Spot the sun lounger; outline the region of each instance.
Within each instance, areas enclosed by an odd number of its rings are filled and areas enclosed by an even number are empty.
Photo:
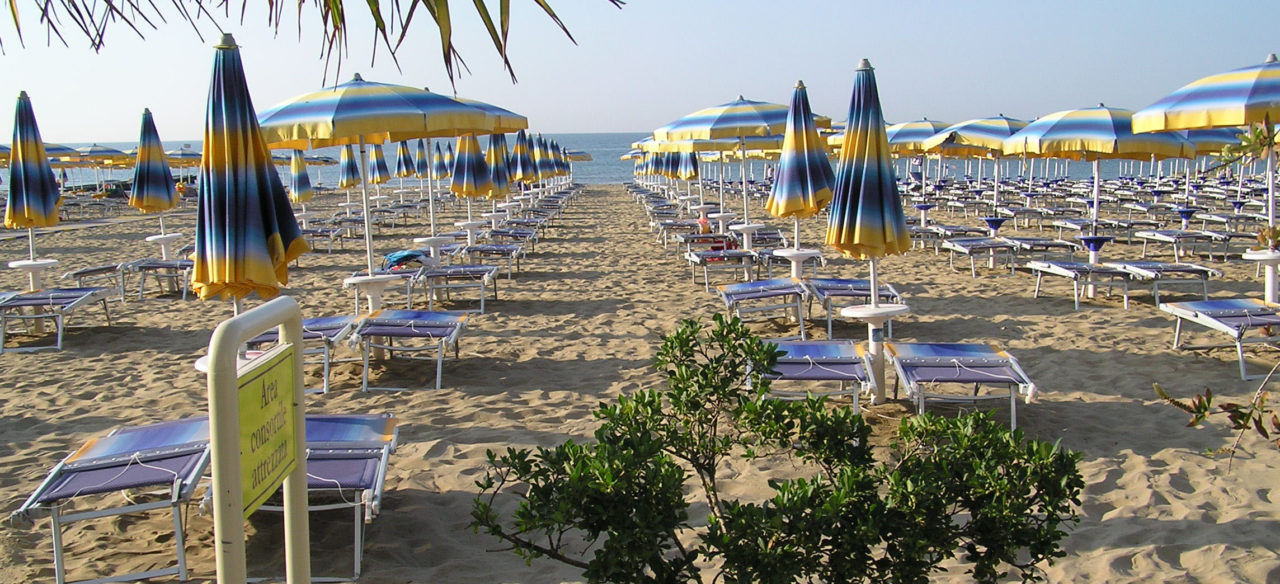
[[[1207,282],[1210,277],[1221,277],[1222,273],[1217,270],[1196,264],[1143,261],[1120,261],[1116,262],[1106,262],[1105,265],[1123,270],[1130,274],[1133,279],[1151,281],[1153,286],[1153,300],[1156,305],[1160,304],[1159,291],[1162,284],[1167,287],[1173,285],[1198,284],[1202,287],[1204,299],[1208,300]]]
[[[418,275],[418,282],[424,284],[428,299],[428,310],[434,310],[434,303],[438,296],[450,295],[453,290],[479,288],[479,312],[484,314],[487,290],[492,287],[494,301],[498,299],[498,287],[495,279],[500,267],[490,265],[451,265],[425,269]]]
[[[60,584],[67,582],[62,536],[65,527],[73,522],[167,508],[172,510],[176,564],[167,568],[80,581],[85,584],[101,582],[138,580],[174,575],[184,582],[187,578],[185,555],[185,532],[181,507],[190,500],[209,462],[208,427],[207,418],[194,418],[144,426],[116,428],[105,436],[92,439],[55,466],[31,496],[10,517],[14,523],[28,523],[47,514],[51,518],[55,580]],[[124,505],[79,509],[82,501],[91,500],[108,505],[114,504],[104,496],[139,489],[159,491],[159,495],[140,494],[126,500]]]
[[[820,302],[825,312],[828,338],[832,337],[833,316],[836,309],[834,302],[842,298],[859,300],[859,304],[869,302],[871,295],[870,281],[865,279],[849,279],[811,278],[803,281],[809,291],[811,300],[815,299]],[[880,284],[880,298],[888,302],[897,303],[902,303],[902,296],[891,284]],[[892,338],[892,321],[889,321],[888,335]]]
[[[107,300],[116,293],[114,289],[103,287],[86,287],[82,288],[61,288],[24,292],[0,293],[0,353],[7,351],[30,351],[46,349],[61,350],[68,316],[81,307],[95,303],[101,303],[108,327],[111,323]],[[4,345],[12,321],[30,325],[29,329],[40,330],[45,320],[52,321],[56,339],[53,345],[28,346],[6,349]]]
[[[803,307],[803,302],[808,292],[802,281],[794,278],[779,278],[768,280],[721,285],[717,287],[717,291],[729,312],[740,319],[745,314],[757,314],[782,310],[785,315],[793,315],[800,327],[800,340],[805,338],[805,325]],[[744,307],[743,303],[762,300],[767,304]]]
[[[1000,237],[1004,240],[1016,246],[1016,252],[1020,255],[1025,253],[1034,255],[1038,254],[1040,260],[1048,260],[1061,257],[1067,261],[1073,261],[1075,252],[1082,249],[1080,245],[1071,241],[1059,239],[1036,237]]]
[[[955,254],[961,254],[969,257],[972,277],[977,277],[975,256],[982,255],[989,259],[993,266],[997,259],[1007,262],[1011,273],[1015,270],[1015,262],[1014,258],[1017,246],[1002,238],[996,237],[973,237],[965,238],[946,239],[941,242],[941,247],[949,251],[949,264],[953,270]]]
[[[704,275],[704,288],[710,291],[710,272],[719,271],[742,272],[742,280],[749,281],[755,265],[756,255],[750,251],[739,249],[721,249],[717,250],[690,251],[686,252],[686,258],[691,268],[691,281],[696,284],[696,274],[700,266]]]
[[[138,297],[140,301],[143,297],[148,276],[154,279],[161,290],[171,292],[180,289],[184,300],[188,295],[192,270],[194,266],[194,261],[187,259],[172,259],[168,260],[154,259],[142,259],[121,264],[122,278],[122,286],[127,286],[127,279],[130,274],[136,274],[140,276]]]
[[[1184,321],[1196,323],[1230,336],[1236,350],[1241,380],[1262,378],[1262,374],[1248,375],[1243,346],[1247,344],[1263,344],[1274,347],[1276,342],[1280,340],[1280,307],[1268,304],[1260,300],[1240,298],[1168,303],[1159,304],[1159,309],[1176,316],[1173,348],[1178,349],[1199,349],[1229,346],[1221,344],[1195,345],[1181,345],[1181,338]],[[1256,331],[1259,336],[1247,336]]]
[[[319,341],[318,346],[303,349],[304,355],[320,355],[319,361],[310,361],[306,363],[318,363],[322,365],[322,383],[321,394],[329,391],[331,365],[336,361],[333,356],[337,343],[348,334],[359,317],[348,315],[302,319],[302,337],[304,341]],[[278,336],[277,331],[273,329],[248,341],[246,345],[252,349],[262,345],[276,343]]]
[[[1202,244],[1211,251],[1212,235],[1205,231],[1201,230],[1165,229],[1167,230],[1145,230],[1134,233],[1134,237],[1143,241],[1141,257],[1145,258],[1147,254],[1147,248],[1150,243],[1163,243],[1172,245],[1174,258],[1180,260],[1183,256],[1194,252],[1196,244]]]
[[[1129,272],[1113,266],[1081,262],[1031,261],[1025,264],[1036,276],[1036,282],[1032,298],[1038,298],[1043,279],[1046,274],[1070,278],[1073,285],[1073,297],[1076,311],[1078,310],[1081,296],[1087,291],[1087,287],[1105,285],[1109,293],[1112,286],[1118,284],[1122,287],[1124,298],[1124,306],[1127,310],[1129,305],[1128,282],[1130,276]]]
[[[1036,388],[1014,357],[993,345],[978,343],[914,343],[886,342],[885,347],[887,356],[897,372],[898,382],[904,384],[909,398],[916,403],[918,414],[924,414],[926,402],[963,404],[989,400],[1009,400],[1011,427],[1016,428],[1017,397],[1022,397],[1029,403],[1035,398]],[[973,394],[937,393],[932,389],[941,384],[959,384],[973,387]],[[982,386],[1006,387],[1007,395],[978,394]]]
[[[396,352],[406,353],[410,359],[422,359],[412,354],[427,351],[435,351],[434,359],[436,366],[435,389],[442,388],[442,371],[446,348],[453,347],[455,359],[458,353],[458,340],[467,319],[467,314],[410,310],[380,310],[358,320],[352,332],[362,347],[362,391],[379,390],[400,390],[405,388],[369,387],[369,363],[371,353],[375,350],[388,350],[388,357],[393,357]],[[404,344],[395,344],[398,339]]]
[[[121,301],[125,301],[125,292],[121,264],[106,264],[108,265],[93,266],[70,271],[63,274],[61,278],[65,280],[74,280],[77,288],[91,287],[103,282],[107,283],[109,288],[118,289]]]
[[[778,359],[773,372],[766,376],[774,380],[770,394],[782,399],[803,399],[811,395],[835,396],[840,395],[852,395],[854,413],[860,411],[859,395],[869,390],[870,379],[866,373],[868,369],[866,352],[853,340],[813,340],[787,341],[776,341],[781,354]],[[802,391],[778,389],[776,381],[839,381],[837,391],[815,391],[808,389]]]
[[[471,264],[478,264],[488,260],[505,262],[508,281],[512,278],[513,271],[519,271],[520,259],[524,257],[525,253],[523,245],[516,243],[481,243],[462,247],[455,253],[467,256]]]

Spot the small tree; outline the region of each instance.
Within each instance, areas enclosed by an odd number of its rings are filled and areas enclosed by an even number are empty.
[[[950,419],[927,415],[904,420],[884,464],[874,461],[869,426],[847,408],[830,406],[820,399],[788,402],[768,398],[769,378],[779,352],[750,333],[740,321],[717,315],[710,330],[689,319],[664,341],[654,362],[667,373],[667,389],[641,391],[600,407],[595,414],[602,422],[591,445],[568,441],[556,447],[489,453],[490,468],[473,507],[473,526],[508,542],[528,561],[544,556],[577,566],[591,582],[699,582],[705,571],[726,582],[865,581],[924,582],[946,560],[960,553],[978,582],[994,582],[1012,567],[1024,581],[1040,580],[1039,565],[1063,554],[1059,546],[1064,522],[1074,521],[1083,481],[1076,467],[1079,455],[1040,441],[1028,440],[982,413]],[[774,495],[762,504],[724,499],[717,480],[728,458],[790,457],[812,471],[811,477],[769,481]],[[707,521],[692,521],[686,488],[692,485],[708,508]],[[508,519],[493,508],[499,493],[515,494],[521,501]]]

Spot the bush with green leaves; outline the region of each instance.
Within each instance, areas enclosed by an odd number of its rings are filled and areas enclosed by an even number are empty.
[[[849,409],[816,398],[787,402],[769,398],[770,373],[780,352],[755,336],[739,321],[717,315],[711,328],[687,319],[661,346],[654,363],[666,373],[667,388],[640,391],[599,407],[595,414],[601,423],[591,443],[566,442],[553,448],[509,449],[505,454],[489,453],[490,468],[473,506],[473,527],[508,542],[527,562],[545,556],[579,568],[590,582],[695,582],[707,579],[729,582],[926,582],[951,557],[962,561],[976,582],[994,582],[1013,570],[1025,582],[1043,578],[1042,565],[1064,555],[1059,545],[1067,523],[1074,522],[1083,482],[1077,467],[1079,455],[1042,441],[1029,440],[983,413],[947,418],[929,415],[904,419],[887,452],[877,458],[869,442],[871,427]],[[774,495],[764,502],[726,500],[720,487],[725,462],[734,457],[793,459],[809,476],[768,481]],[[518,499],[508,518],[497,511],[502,496]],[[695,504],[705,505],[706,518],[693,519]]]

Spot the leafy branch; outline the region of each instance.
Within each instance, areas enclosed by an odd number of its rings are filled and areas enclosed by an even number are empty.
[[[1211,390],[1206,388],[1203,394],[1197,394],[1189,401],[1174,398],[1158,383],[1153,384],[1154,392],[1166,403],[1190,415],[1188,427],[1198,426],[1214,415],[1224,415],[1230,426],[1237,434],[1231,446],[1225,449],[1229,456],[1229,470],[1244,436],[1251,431],[1261,438],[1271,441],[1280,447],[1280,414],[1267,403],[1271,393],[1264,389],[1280,365],[1276,364],[1267,375],[1247,403],[1227,402],[1218,403],[1215,410],[1214,396]]]

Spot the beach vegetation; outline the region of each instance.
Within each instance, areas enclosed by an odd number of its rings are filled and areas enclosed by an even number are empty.
[[[1051,443],[1029,439],[983,412],[950,418],[927,415],[904,418],[885,452],[876,452],[869,440],[872,430],[862,416],[818,398],[790,402],[770,398],[768,376],[779,355],[776,345],[762,341],[737,319],[715,315],[712,327],[687,319],[662,342],[654,363],[665,374],[666,388],[642,390],[599,406],[594,440],[488,454],[489,468],[473,504],[473,527],[503,541],[528,561],[546,557],[577,567],[590,582],[925,582],[947,562],[959,562],[976,582],[995,582],[1013,573],[1026,583],[1043,579],[1042,565],[1064,555],[1058,543],[1075,520],[1083,483],[1078,467],[1079,455]],[[769,495],[759,500],[741,500],[726,494],[727,466],[741,460],[782,461],[777,467],[800,475],[768,480]]]
[[[1270,393],[1265,388],[1280,367],[1278,363],[1266,376],[1248,402],[1226,401],[1216,400],[1211,389],[1206,388],[1204,392],[1194,396],[1189,400],[1176,399],[1158,383],[1153,384],[1154,391],[1164,402],[1190,415],[1188,427],[1200,426],[1211,417],[1218,416],[1225,418],[1230,427],[1236,434],[1234,441],[1229,445],[1214,452],[1228,454],[1229,468],[1245,436],[1253,434],[1280,447],[1280,412],[1269,403]]]
[[[398,66],[397,54],[409,34],[427,26],[434,28],[439,38],[440,55],[451,83],[467,66],[454,42],[450,0],[370,0],[348,4],[342,0],[301,0],[293,4],[267,0],[267,23],[278,33],[287,9],[295,5],[298,31],[304,29],[304,19],[317,18],[311,25],[323,31],[322,50],[326,63],[336,63],[339,69],[346,51],[350,24],[348,19],[366,11],[374,30],[373,57],[384,49]],[[95,0],[57,0],[23,3],[16,0],[7,4],[19,44],[25,44],[21,15],[23,6],[28,6],[51,43],[55,39],[66,47],[70,34],[83,36],[95,52],[105,46],[108,32],[123,27],[141,38],[163,24],[183,22],[203,41],[203,32],[210,23],[221,32],[217,12],[228,18],[237,6],[227,0],[175,0],[171,3],[158,3],[145,0],[121,0],[117,2],[99,2]],[[469,4],[474,8],[512,81],[516,81],[515,71],[509,59],[510,0],[499,0],[496,12],[486,0],[472,0]],[[575,44],[571,33],[547,0],[530,0]],[[241,21],[247,15],[250,5],[242,2],[239,6]],[[625,0],[605,0],[620,9]],[[4,36],[0,35],[0,50],[5,49]],[[428,19],[430,24],[419,24]]]

